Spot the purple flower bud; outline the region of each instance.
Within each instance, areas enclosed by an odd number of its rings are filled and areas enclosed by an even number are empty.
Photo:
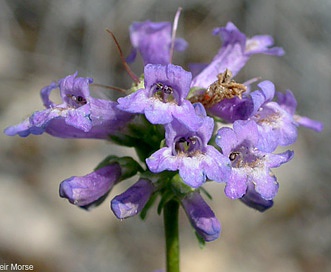
[[[154,191],[154,185],[149,180],[145,179],[139,179],[137,182],[123,193],[115,197],[111,202],[111,208],[116,217],[120,219],[131,217],[139,213],[144,207],[147,202]]]
[[[181,201],[183,207],[188,217],[191,224],[198,234],[200,236],[207,242],[212,241],[218,238],[220,234],[221,230],[221,225],[217,218],[216,218],[214,213],[198,192],[196,191],[192,193],[185,196]]]
[[[61,197],[66,198],[73,204],[84,208],[88,208],[99,201],[101,199],[108,194],[108,193],[119,179],[121,175],[121,169],[119,164],[115,163],[98,169],[91,173],[84,176],[74,176],[70,178],[63,181],[60,185],[59,192]]]

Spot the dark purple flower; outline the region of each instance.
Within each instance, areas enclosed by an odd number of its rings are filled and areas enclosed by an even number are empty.
[[[241,98],[237,96],[230,99],[224,99],[218,103],[209,108],[208,109],[208,113],[217,116],[221,118],[226,122],[232,123],[237,120],[246,120],[253,115],[257,113],[261,106],[265,103],[272,100],[274,96],[275,90],[274,84],[269,81],[263,81],[258,84],[259,90],[254,91],[249,93],[244,93]]]
[[[67,138],[94,138],[107,139],[109,135],[125,124],[133,116],[117,109],[117,103],[113,101],[98,99],[91,97],[89,91],[89,85],[93,80],[89,78],[76,77],[77,73],[64,78],[46,87],[41,90],[41,97],[46,108],[45,110],[34,112],[30,117],[19,124],[6,128],[4,132],[9,136],[20,135],[18,136],[25,137],[31,134],[39,135],[45,132],[56,137]],[[59,87],[62,100],[62,104],[56,104],[50,100],[50,93]]]
[[[150,180],[144,179],[139,179],[137,182],[123,193],[115,197],[111,202],[111,208],[116,217],[120,219],[131,217],[139,213],[143,209],[150,197],[154,191],[154,186]]]
[[[208,66],[203,69],[192,81],[191,87],[196,87],[207,88],[217,79],[217,75],[224,72],[228,68],[234,76],[240,71],[252,55],[257,54],[264,54],[280,56],[284,54],[283,49],[278,47],[270,47],[274,44],[272,37],[267,35],[259,35],[248,38],[241,32],[238,29],[233,23],[229,22],[225,27],[216,28],[213,33],[215,35],[219,35],[223,41],[223,44],[221,48]]]
[[[240,198],[241,201],[248,206],[261,212],[263,212],[273,206],[273,200],[267,200],[261,197],[261,195],[257,193],[252,182],[251,182],[247,184],[247,188],[246,192],[244,196]]]
[[[214,123],[213,119],[207,116],[205,111],[202,105],[198,103],[194,105],[197,113],[203,120],[202,126],[195,130],[191,129],[184,125],[175,118],[171,123],[165,126],[166,132],[166,146],[152,154],[146,161],[151,172],[158,173],[166,170],[173,171],[179,170],[179,175],[187,185],[196,188],[200,186],[208,179],[218,182],[222,182],[226,180],[230,173],[230,162],[228,158],[224,156],[212,146],[207,144],[213,134]]]
[[[144,72],[145,88],[137,91],[127,96],[118,99],[118,109],[132,113],[144,113],[147,119],[153,124],[166,124],[171,122],[174,117],[180,120],[190,126],[195,127],[200,126],[201,122],[195,113],[192,104],[186,98],[190,89],[191,77],[191,73],[184,70],[182,67],[170,64],[166,65],[159,65],[149,64],[145,66]]]
[[[115,163],[98,169],[91,173],[84,176],[74,176],[70,178],[63,181],[60,185],[59,193],[61,197],[66,198],[73,204],[84,208],[88,208],[94,204],[107,195],[114,185],[121,177],[121,168],[119,164]]]
[[[256,192],[263,198],[267,200],[273,199],[278,190],[278,185],[276,177],[272,173],[270,168],[278,167],[282,164],[288,162],[293,156],[293,151],[288,151],[278,154],[267,153],[258,149],[257,147],[260,137],[258,127],[254,121],[242,121],[238,120],[233,125],[233,129],[226,127],[221,128],[217,134],[216,141],[217,145],[221,147],[223,154],[229,158],[231,162],[232,168],[231,176],[227,181],[225,189],[225,194],[230,198],[235,199],[243,197],[247,190],[247,188],[250,183],[254,183]]]
[[[198,192],[194,192],[189,194],[184,197],[181,201],[183,207],[188,217],[191,224],[198,234],[200,236],[207,242],[212,241],[218,238],[220,234],[221,230],[221,225],[214,213]]]
[[[276,93],[278,100],[277,99],[278,104],[290,114],[292,115],[297,124],[308,128],[318,132],[321,132],[323,129],[323,125],[320,121],[313,120],[307,117],[302,116],[295,114],[296,112],[297,102],[293,93],[289,90],[287,90],[285,94],[278,92]]]
[[[132,52],[128,58],[128,62],[132,62],[135,58],[138,50],[141,55],[144,61],[144,65],[149,64],[161,64],[165,65],[170,63],[171,55],[172,31],[172,26],[170,22],[156,22],[147,21],[143,22],[134,22],[130,27],[130,34],[131,42],[134,48]],[[182,39],[175,39],[174,49],[179,51],[183,51],[187,46],[186,41]]]

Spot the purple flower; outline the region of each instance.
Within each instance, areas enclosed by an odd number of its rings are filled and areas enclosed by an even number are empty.
[[[249,182],[247,185],[247,190],[244,196],[240,198],[241,201],[248,206],[261,212],[263,212],[273,206],[273,200],[267,200],[261,197],[261,195],[257,193],[252,182]]]
[[[230,162],[228,158],[224,156],[212,146],[207,144],[213,134],[214,123],[213,119],[207,116],[203,107],[200,103],[194,104],[197,115],[203,117],[203,123],[198,129],[194,130],[187,127],[180,122],[175,118],[171,123],[165,126],[166,132],[166,146],[152,154],[146,161],[151,172],[158,173],[166,170],[173,171],[179,170],[179,175],[187,185],[196,188],[200,186],[208,179],[218,182],[226,181],[230,173]]]
[[[195,113],[191,102],[185,99],[190,89],[191,77],[191,73],[186,71],[181,67],[170,64],[166,65],[159,65],[149,64],[145,66],[144,72],[145,88],[137,91],[127,96],[118,99],[118,109],[132,113],[144,113],[147,119],[153,124],[166,124],[171,122],[174,117],[179,119],[188,125],[194,127],[200,126],[201,122]]]
[[[293,93],[289,90],[287,90],[285,94],[278,92],[276,93],[278,100],[277,99],[278,104],[290,114],[292,115],[297,124],[306,127],[315,131],[320,132],[323,130],[323,125],[320,121],[313,120],[307,117],[301,116],[295,114],[296,112],[297,102]]]
[[[25,137],[31,134],[39,135],[45,132],[56,137],[67,138],[94,138],[107,139],[109,135],[125,124],[133,116],[117,109],[117,103],[113,101],[98,99],[91,97],[89,91],[89,85],[93,80],[89,78],[76,77],[77,73],[64,78],[46,87],[41,90],[41,98],[46,109],[41,111],[36,111],[27,119],[17,125],[11,126],[5,129],[5,134],[9,136],[20,135],[18,136]],[[51,91],[59,87],[62,100],[62,104],[56,104],[50,100],[50,95]]]
[[[154,185],[149,180],[145,179],[139,179],[137,182],[123,193],[115,197],[111,202],[111,208],[116,217],[120,219],[128,218],[137,214],[143,209],[150,197],[154,191]]]
[[[91,173],[84,176],[74,176],[70,178],[63,181],[60,185],[59,193],[61,197],[66,198],[73,204],[79,206],[83,208],[88,208],[99,202],[99,201],[104,199],[104,198],[112,188],[116,182],[120,179],[121,175],[121,168],[119,164],[115,163],[98,169]]]
[[[267,35],[258,35],[248,39],[233,23],[229,22],[225,27],[216,28],[213,33],[215,35],[219,35],[223,41],[223,45],[209,65],[204,68],[192,81],[191,87],[196,87],[207,88],[217,79],[217,75],[224,72],[228,68],[234,76],[240,71],[252,55],[257,54],[264,54],[280,56],[284,54],[283,48],[275,47],[270,47],[274,44],[272,37]]]
[[[254,183],[256,192],[263,198],[267,200],[273,199],[278,190],[278,185],[276,177],[272,173],[270,168],[278,167],[282,164],[288,162],[293,156],[293,151],[288,151],[278,154],[267,153],[262,151],[257,148],[260,136],[258,131],[258,127],[254,121],[242,121],[238,120],[233,125],[233,129],[225,127],[220,129],[217,134],[216,140],[216,144],[221,147],[223,154],[230,159],[232,167],[231,175],[226,184],[225,193],[229,198],[236,199],[244,196],[250,183]]]
[[[172,32],[172,26],[170,22],[156,22],[147,21],[143,22],[134,22],[130,27],[130,34],[131,42],[134,48],[127,60],[131,63],[135,58],[138,50],[141,55],[144,61],[144,65],[149,64],[161,64],[165,65],[170,63],[171,54]],[[176,39],[174,49],[181,51],[185,50],[187,44],[185,40],[181,39]]]
[[[196,191],[192,193],[185,196],[181,201],[183,207],[188,217],[191,224],[194,228],[200,237],[201,236],[206,242],[212,241],[218,238],[220,234],[221,230],[221,225],[214,213],[198,192]]]

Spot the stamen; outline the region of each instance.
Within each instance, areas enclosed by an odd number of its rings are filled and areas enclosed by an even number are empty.
[[[180,6],[177,10],[174,20],[173,24],[172,35],[170,51],[170,63],[172,63],[172,60],[174,52],[175,40],[178,24],[179,19],[182,9]]]
[[[197,152],[201,152],[201,140],[199,137],[195,136],[191,136],[189,137],[184,137],[178,138],[180,139],[175,142],[175,154],[185,154],[188,156],[194,156]]]
[[[172,87],[164,84],[162,83],[156,83],[154,86],[154,91],[153,96],[165,103],[172,102],[176,102],[176,100],[174,96],[174,91]]]
[[[69,94],[65,95],[72,100],[72,101],[81,106],[86,104],[87,102],[87,100],[82,96],[77,96]]]
[[[125,69],[133,81],[138,85],[140,82],[139,77],[131,70],[124,57],[123,53],[119,44],[113,32],[108,29],[105,30],[112,36],[112,37],[116,45],[119,52],[122,63]]]
[[[104,88],[114,90],[122,93],[126,93],[126,90],[123,89],[118,87],[106,85],[94,83],[90,85]]]

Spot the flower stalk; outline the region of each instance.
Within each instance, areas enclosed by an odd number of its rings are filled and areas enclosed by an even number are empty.
[[[165,204],[163,212],[164,218],[165,237],[166,251],[166,272],[179,272],[180,270],[179,261],[180,263],[179,241],[178,218],[179,203],[175,200],[171,200]]]

